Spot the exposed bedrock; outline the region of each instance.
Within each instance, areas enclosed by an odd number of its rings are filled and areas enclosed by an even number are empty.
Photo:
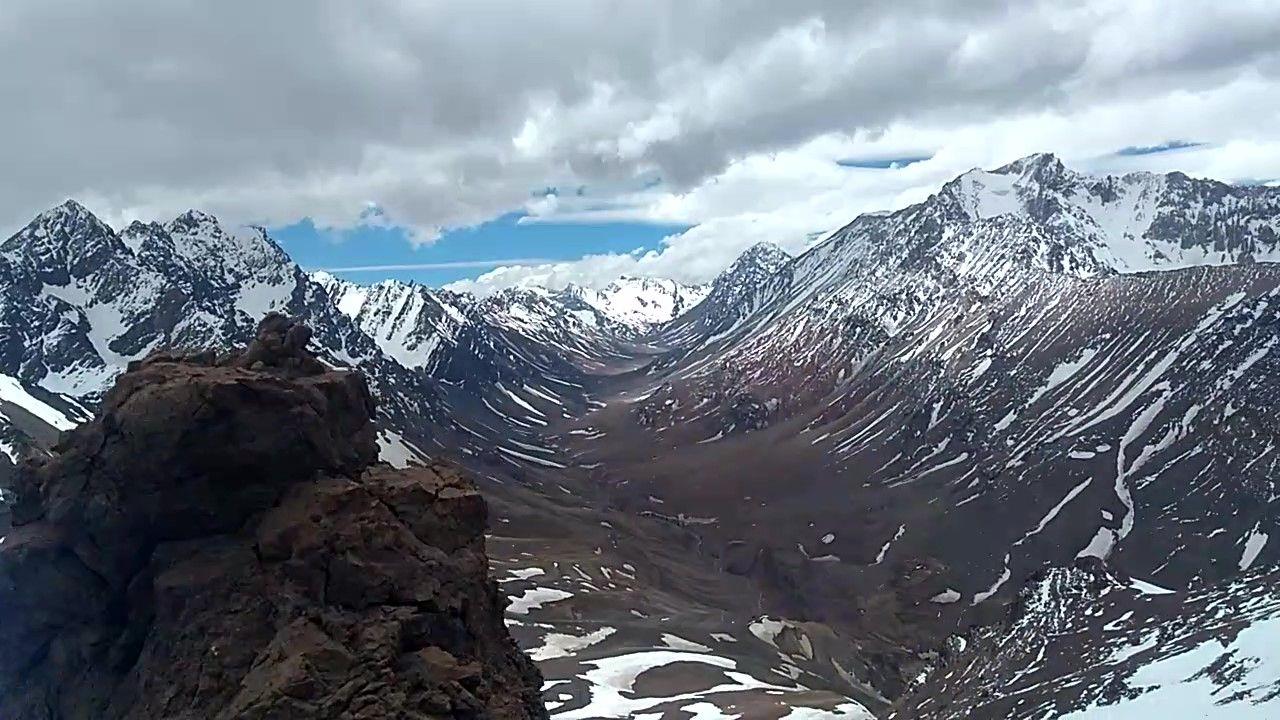
[[[106,396],[99,416],[63,437],[51,459],[27,461],[16,471],[12,525],[0,546],[0,716],[10,720],[68,718],[544,718],[537,668],[512,642],[501,619],[505,601],[488,575],[484,543],[487,507],[473,485],[454,468],[441,465],[396,470],[377,463],[372,398],[361,374],[329,370],[306,351],[307,330],[279,316],[268,316],[250,349],[229,356],[157,354],[132,365]]]

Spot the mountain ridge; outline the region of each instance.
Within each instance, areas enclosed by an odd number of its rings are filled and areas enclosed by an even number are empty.
[[[1279,191],[1196,180],[1177,173],[1094,177],[1073,171],[1049,154],[955,177],[923,202],[889,213],[860,216],[795,258],[767,245],[751,249],[711,284],[704,299],[662,325],[620,323],[573,292],[515,288],[478,300],[393,281],[366,288],[292,269],[274,274],[248,262],[243,272],[265,280],[250,299],[220,272],[204,272],[165,245],[165,226],[140,226],[128,238],[155,254],[143,264],[114,261],[49,293],[39,271],[0,255],[0,286],[18,288],[0,314],[0,371],[75,419],[95,402],[92,393],[62,396],[39,385],[46,369],[65,379],[84,353],[107,351],[115,362],[203,331],[229,344],[244,343],[250,308],[281,308],[311,320],[320,358],[364,369],[380,398],[378,443],[385,459],[403,466],[445,455],[473,469],[499,520],[491,543],[514,604],[557,597],[509,617],[513,633],[537,654],[558,689],[548,699],[570,717],[607,707],[597,669],[644,662],[639,653],[676,653],[698,667],[732,662],[755,678],[788,678],[787,707],[804,708],[803,692],[822,692],[824,708],[945,718],[954,706],[976,716],[1038,717],[1115,699],[1102,669],[1124,682],[1190,648],[1201,629],[1171,601],[1145,602],[1149,592],[1237,609],[1252,623],[1212,625],[1255,634],[1274,614],[1270,602],[1248,602],[1279,558],[1276,426],[1267,405],[1280,391]],[[1079,649],[1049,641],[1042,659],[1001,650],[998,633],[1069,626],[1091,640]],[[134,292],[108,316],[97,303],[137,266],[169,281]],[[629,709],[677,710],[680,694],[658,690]],[[1147,643],[1151,631],[1179,640],[1122,658],[1121,642]],[[667,631],[705,650],[664,639],[638,607],[673,618]],[[1071,673],[1083,673],[1076,699],[1047,689]],[[1105,620],[1087,615],[1086,591],[1104,593]],[[1018,696],[960,667],[987,667]],[[772,702],[738,684],[733,692],[743,703]],[[1251,692],[1238,701],[1266,708],[1267,692]],[[1096,662],[1087,672],[1071,664],[1075,650]],[[102,332],[102,318],[120,320],[120,332]],[[1025,669],[1039,684],[1017,684]]]

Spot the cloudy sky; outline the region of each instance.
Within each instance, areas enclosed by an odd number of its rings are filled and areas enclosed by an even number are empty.
[[[863,211],[895,208],[923,198],[949,178],[974,166],[991,167],[1035,151],[1053,151],[1076,169],[1100,172],[1171,169],[1238,182],[1268,182],[1280,177],[1280,3],[1274,0],[1034,2],[690,0],[243,1],[239,0],[3,0],[0,8],[0,231],[14,231],[39,210],[73,196],[115,225],[134,218],[162,219],[196,206],[231,222],[266,224],[305,267],[336,268],[357,281],[403,276],[480,291],[518,283],[603,283],[624,272],[705,282],[753,242],[771,240],[794,252]]]

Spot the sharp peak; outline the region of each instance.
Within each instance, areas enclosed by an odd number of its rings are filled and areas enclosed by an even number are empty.
[[[979,179],[983,176],[996,175],[1011,177],[1016,181],[1031,182],[1061,181],[1080,182],[1130,181],[1160,179],[1175,181],[1192,181],[1223,182],[1212,178],[1193,178],[1180,171],[1160,172],[1147,170],[1113,171],[1080,171],[1067,166],[1059,156],[1051,152],[1037,152],[1014,160],[991,170],[975,167],[957,176],[942,186],[943,191],[958,187],[967,179]]]
[[[62,225],[71,226],[95,226],[103,232],[113,234],[114,230],[83,205],[74,200],[69,199],[64,202],[40,212],[26,225],[28,229],[37,227]]]
[[[1057,155],[1050,152],[1040,152],[1027,155],[990,170],[980,167],[974,167],[960,174],[944,185],[944,187],[957,183],[963,179],[988,175],[997,175],[1031,177],[1072,172],[1066,166]]]
[[[71,198],[39,213],[23,228],[11,237],[0,242],[0,248],[9,251],[19,248],[40,246],[45,247],[63,242],[80,245],[104,242],[108,245],[115,245],[120,242],[114,230],[84,206]],[[59,237],[65,240],[54,240]]]
[[[753,245],[742,254],[742,257],[751,256],[753,257],[762,255],[781,256],[790,257],[790,255],[777,244],[769,241],[761,241]]]
[[[210,224],[221,226],[221,224],[217,217],[210,213],[192,208],[182,213],[170,221],[169,225],[186,224],[193,224],[197,225]]]
[[[550,297],[557,292],[541,285],[516,285],[502,288],[487,296],[489,298],[508,297],[506,298],[537,296],[538,297]]]
[[[38,214],[32,221],[37,222],[47,220],[72,218],[90,220],[102,223],[100,219],[82,204],[73,199],[67,199],[61,203],[51,207]]]
[[[369,290],[381,288],[389,288],[397,290],[419,291],[431,294],[440,294],[441,288],[435,288],[413,279],[385,278],[370,282],[363,282],[347,279],[327,270],[317,270],[309,272],[313,278],[322,276],[343,284]]]
[[[614,280],[609,283],[609,285],[617,285],[621,283],[632,283],[647,284],[651,283],[660,284],[675,284],[675,281],[669,278],[652,276],[624,275],[619,276]]]
[[[271,236],[270,232],[262,225],[249,223],[243,224],[224,224],[213,214],[196,209],[190,209],[162,226],[166,231],[175,236],[187,235],[193,229],[202,235],[232,239],[241,241],[250,237],[284,255],[288,254]]]
[[[181,226],[198,227],[211,226],[227,234],[241,234],[245,232],[252,232],[265,239],[270,239],[270,234],[264,226],[255,223],[231,224],[225,224],[216,216],[211,213],[196,209],[189,209],[168,222],[165,227],[172,228]]]
[[[72,212],[78,214],[92,214],[86,207],[74,199],[69,198],[50,209],[49,212],[58,212],[56,211]]]
[[[792,256],[775,243],[763,241],[755,244],[738,256],[726,272],[750,266],[771,265],[777,265],[791,260]]]
[[[991,172],[998,174],[1021,174],[1033,169],[1042,168],[1065,168],[1060,158],[1051,152],[1037,152],[1025,156],[999,167]]]
[[[151,220],[143,221],[145,220],[135,219],[130,222],[128,226],[126,226],[125,231],[140,229],[153,230],[163,230],[163,225],[157,221]]]
[[[739,277],[745,274],[754,274],[757,269],[762,270],[768,275],[773,275],[794,258],[775,243],[764,241],[753,245],[741,254],[711,282],[709,287],[714,290],[726,285],[733,286],[739,282]]]

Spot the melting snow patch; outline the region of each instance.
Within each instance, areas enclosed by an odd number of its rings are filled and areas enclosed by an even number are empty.
[[[508,577],[498,581],[503,583],[512,581],[529,579],[533,577],[544,575],[545,571],[542,568],[534,567],[528,568],[514,569],[509,572]]]
[[[498,445],[497,449],[506,454],[522,460],[546,467],[559,468],[565,468],[565,465],[546,459],[529,455]]]
[[[879,564],[883,562],[892,543],[900,539],[905,532],[905,524],[900,525],[892,539],[885,543],[880,550],[875,560],[874,564]]]
[[[1004,565],[1002,573],[992,586],[985,591],[975,594],[972,601],[972,605],[978,605],[993,596],[1011,576],[1011,571],[1009,567],[1010,556],[1007,553],[1004,558]]]
[[[672,634],[664,633],[661,637],[663,644],[670,649],[710,653],[711,649],[705,646]]]
[[[949,604],[957,602],[961,599],[961,594],[952,588],[947,588],[946,590],[935,595],[930,598],[930,602],[941,604]]]
[[[1238,566],[1241,571],[1248,570],[1257,558],[1266,544],[1269,538],[1268,534],[1260,530],[1257,524],[1246,538],[1245,546],[1240,559]]]
[[[1116,538],[1115,532],[1111,528],[1105,527],[1100,527],[1090,541],[1088,545],[1077,554],[1076,558],[1091,557],[1096,557],[1104,560],[1108,557],[1115,542]]]
[[[767,616],[763,616],[749,624],[749,631],[757,638],[767,643],[776,647],[776,636],[787,626],[783,621]]]
[[[615,628],[609,627],[602,627],[597,630],[582,636],[559,633],[550,633],[543,640],[543,645],[530,651],[529,656],[536,661],[541,661],[568,656],[599,643],[606,639],[615,632]]]
[[[689,720],[733,720],[737,718],[741,718],[742,714],[728,714],[718,706],[709,702],[700,702],[681,707],[680,711],[691,714]]]
[[[531,609],[537,609],[546,604],[555,602],[572,597],[572,593],[553,588],[537,587],[525,591],[519,596],[510,596],[511,603],[508,609],[509,613],[520,615],[527,615]]]
[[[546,417],[543,413],[515,393],[509,390],[500,383],[496,383],[496,387],[509,397],[516,404],[540,417]]]
[[[1131,577],[1129,587],[1144,595],[1165,595],[1177,592],[1171,589],[1162,587],[1146,581],[1136,578]]]
[[[31,395],[21,384],[18,380],[9,376],[0,374],[0,401],[6,401],[18,406],[45,422],[59,430],[67,430],[72,428],[76,425],[62,413]]]
[[[681,709],[697,708],[701,712],[708,712],[706,698],[717,694],[756,690],[780,694],[801,690],[794,685],[786,686],[765,682],[737,670],[737,664],[734,660],[705,653],[668,650],[648,650],[583,662],[593,668],[580,676],[590,687],[590,701],[586,706],[557,714],[563,720],[585,720],[591,718],[622,718],[643,717],[645,712],[666,704],[691,703]],[[666,666],[675,663],[697,663],[720,669],[728,681],[703,690],[666,696],[637,697],[634,686],[638,677],[647,670]],[[857,703],[839,706],[848,709],[847,714],[826,717],[846,717],[870,720],[874,717]],[[824,717],[820,715],[801,715],[796,717]],[[649,717],[661,717],[655,713]]]
[[[379,430],[377,437],[377,442],[379,449],[379,460],[386,462],[396,468],[401,469],[408,467],[412,462],[420,459],[417,453],[407,445],[399,434],[386,430]]]
[[[873,720],[874,716],[863,706],[854,702],[847,702],[830,709],[803,707],[793,707],[787,715],[783,716],[779,720],[830,720],[834,718],[848,718],[852,720]]]

